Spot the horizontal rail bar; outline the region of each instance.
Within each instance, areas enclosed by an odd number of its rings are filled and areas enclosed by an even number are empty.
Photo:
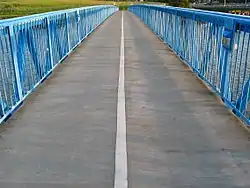
[[[210,11],[206,11],[173,7],[150,5],[133,5],[127,9],[136,15],[147,25],[151,28],[153,32],[161,38],[190,68],[212,88],[215,93],[219,95],[226,105],[230,109],[249,126],[250,126],[250,61],[250,18],[245,16],[241,16]]]
[[[109,5],[102,5],[98,6],[86,7],[39,14],[17,18],[2,20],[0,22],[0,123],[7,120],[31,93],[35,90],[37,86],[45,80],[57,66],[60,63],[71,53],[73,49],[77,46],[97,27],[106,19],[119,9],[115,6]]]

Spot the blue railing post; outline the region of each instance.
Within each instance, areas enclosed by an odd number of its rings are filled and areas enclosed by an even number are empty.
[[[50,57],[51,68],[55,67],[54,66],[53,53],[52,46],[52,42],[51,35],[52,37],[51,33],[50,18],[51,17],[47,17],[46,19],[47,25],[48,40],[49,47],[48,49]]]
[[[16,81],[18,92],[18,96],[19,100],[22,100],[23,98],[22,86],[20,76],[20,72],[18,64],[17,53],[17,48],[15,38],[14,30],[13,25],[10,25],[9,28],[10,41],[12,57],[15,71],[15,75]]]
[[[68,47],[69,51],[71,49],[71,45],[70,42],[71,44],[69,33],[70,35],[70,22],[68,13],[66,11],[65,15],[66,21],[67,35]]]
[[[191,62],[192,60],[193,69],[196,71],[198,63],[197,49],[197,45],[196,41],[197,41],[196,27],[196,23],[194,20],[192,23],[192,35],[193,39],[192,44],[192,57]],[[194,14],[192,19],[195,20],[195,16]]]
[[[224,61],[220,63],[222,63],[221,78],[221,94],[223,99],[226,98],[228,98],[229,86],[229,65],[228,58],[232,50],[233,45],[234,33],[231,29],[225,29],[223,35],[222,44],[223,42],[223,47],[222,51],[223,56],[222,60]]]
[[[79,10],[77,10],[77,27],[78,39],[79,43],[81,40],[81,36],[80,31],[81,33],[80,26],[81,19]]]

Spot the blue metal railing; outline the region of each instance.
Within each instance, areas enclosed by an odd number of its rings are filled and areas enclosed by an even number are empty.
[[[128,9],[136,15],[158,35],[163,40],[169,45],[184,62],[190,66],[194,72],[206,82],[213,90],[217,94],[221,97],[227,107],[228,107],[250,127],[250,107],[249,103],[250,97],[250,55],[249,51],[250,41],[250,21],[249,17],[226,14],[207,11],[179,8],[150,5],[133,5]]]
[[[105,5],[101,6],[96,6],[58,11],[34,15],[11,19],[1,20],[0,23],[0,123],[4,121],[21,105],[23,101],[41,82],[45,80],[60,62],[78,45],[100,24],[111,15],[119,9],[117,7],[109,5]]]

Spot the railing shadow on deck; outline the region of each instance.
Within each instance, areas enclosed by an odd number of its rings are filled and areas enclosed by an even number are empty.
[[[150,5],[132,5],[128,10],[135,14],[185,62],[216,94],[220,96],[225,105],[235,113],[239,118],[245,122],[248,127],[250,126],[250,107],[249,103],[250,97],[250,55],[249,51],[250,41],[250,18],[248,17],[210,11],[205,11],[190,9],[170,7]]]
[[[0,21],[0,123],[7,120],[22,103],[29,94],[33,92],[35,88],[47,78],[60,62],[64,60],[74,48],[80,44],[94,29],[115,12],[119,10],[117,7],[109,5],[102,5],[100,6],[96,6],[72,9],[28,16]]]

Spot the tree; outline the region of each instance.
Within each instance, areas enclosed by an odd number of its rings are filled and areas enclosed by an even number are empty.
[[[188,8],[189,6],[189,0],[170,0],[169,3],[170,6],[183,7]]]
[[[181,3],[181,7],[188,8],[189,6],[189,1],[187,0],[182,0]]]

